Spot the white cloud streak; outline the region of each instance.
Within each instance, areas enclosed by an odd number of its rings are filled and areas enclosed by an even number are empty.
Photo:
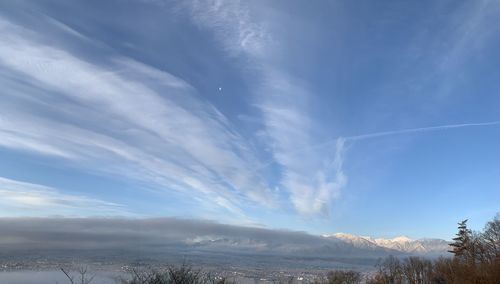
[[[298,213],[307,216],[321,215],[328,216],[330,211],[329,206],[333,198],[339,196],[340,191],[346,184],[347,178],[342,169],[343,142],[336,145],[336,153],[333,165],[328,162],[333,157],[325,157],[324,153],[312,152],[297,154],[297,149],[303,149],[317,140],[314,130],[319,123],[311,118],[312,109],[307,109],[308,101],[314,99],[313,95],[295,79],[277,66],[273,56],[286,57],[277,46],[277,39],[267,31],[266,25],[273,23],[257,22],[253,17],[252,11],[247,4],[237,1],[193,1],[188,4],[194,22],[203,28],[211,30],[215,36],[228,51],[230,56],[240,55],[250,62],[251,67],[261,75],[262,82],[254,82],[257,105],[262,114],[266,144],[271,150],[275,163],[280,166],[281,176],[278,182],[289,194],[289,199]],[[258,170],[270,164],[269,163],[256,169]],[[244,69],[250,68],[246,65]]]
[[[398,130],[378,132],[371,133],[345,137],[345,139],[354,141],[357,140],[362,140],[381,137],[386,136],[391,136],[395,135],[415,133],[422,132],[427,132],[445,130],[453,129],[458,128],[473,127],[492,126],[496,126],[500,125],[500,121],[492,121],[490,122],[468,123],[456,124],[452,124],[436,126],[413,128]]]
[[[0,211],[3,216],[27,216],[33,213],[41,213],[54,215],[77,216],[130,215],[121,205],[87,197],[82,195],[74,195],[63,193],[53,188],[37,184],[29,183],[0,177],[0,201],[1,207]]]
[[[2,92],[9,102],[0,106],[0,145],[4,147],[32,151],[40,154],[65,158],[92,171],[107,172],[149,182],[153,187],[182,192],[204,201],[206,207],[226,209],[244,218],[241,206],[248,202],[273,207],[273,198],[263,179],[251,170],[259,164],[246,142],[216,108],[198,99],[196,92],[189,84],[171,75],[127,58],[117,57],[109,65],[97,64],[79,57],[61,48],[42,43],[42,36],[5,20],[0,20],[0,65],[5,73],[12,79]],[[17,81],[29,83],[20,86]]]
[[[345,143],[372,139],[389,136],[426,132],[430,132],[448,130],[460,128],[477,127],[500,126],[500,121],[492,121],[488,122],[466,123],[434,126],[396,130],[376,132],[351,136],[333,138],[326,141],[301,148],[296,149],[288,154],[298,156],[305,153],[327,147],[331,147],[332,144],[336,144],[336,151],[334,163],[335,166],[336,161],[340,161],[340,166],[336,166],[337,172],[341,171],[343,159]],[[274,160],[270,160],[267,162],[262,164],[259,169],[261,169],[269,166],[275,162]]]
[[[249,10],[244,3],[238,0],[234,1],[214,0],[194,0],[184,2],[183,5],[186,5],[189,13],[191,14],[193,21],[203,28],[207,28],[212,30],[224,48],[233,56],[242,55],[247,56],[260,57],[265,56],[265,52],[269,52],[268,48],[273,39],[262,25],[253,21]]]

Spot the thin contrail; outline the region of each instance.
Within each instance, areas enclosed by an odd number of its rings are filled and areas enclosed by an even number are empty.
[[[361,140],[378,137],[394,135],[419,132],[424,132],[442,130],[466,127],[485,126],[500,125],[500,121],[490,121],[492,122],[472,123],[454,124],[435,126],[416,128],[405,129],[399,130],[379,132],[370,133],[368,134],[364,134],[353,136],[344,137],[344,139],[349,140]]]
[[[316,144],[310,146],[305,148],[301,148],[288,153],[292,155],[317,148],[320,148],[335,142],[336,143],[339,139],[343,139],[345,141],[356,141],[387,136],[421,132],[426,132],[444,130],[457,128],[470,127],[491,126],[500,125],[500,121],[491,121],[489,122],[471,123],[453,124],[434,126],[415,128],[377,132],[370,133],[351,136],[341,136]],[[273,158],[260,166],[253,171],[257,171],[270,165],[276,162]]]

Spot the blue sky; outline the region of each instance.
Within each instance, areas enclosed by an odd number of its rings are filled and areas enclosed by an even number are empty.
[[[314,234],[339,232],[386,237],[399,236],[452,238],[457,220],[468,218],[473,229],[479,229],[500,210],[500,83],[500,26],[496,24],[500,13],[500,3],[493,1],[313,1],[140,1],[120,1],[2,1],[0,8],[0,216],[126,216],[132,218],[167,216],[215,220],[222,223],[306,231]]]

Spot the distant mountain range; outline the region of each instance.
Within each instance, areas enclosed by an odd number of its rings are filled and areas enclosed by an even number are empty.
[[[184,243],[193,248],[209,251],[223,251],[261,253],[327,257],[332,256],[359,257],[383,257],[389,255],[414,255],[434,257],[447,254],[449,246],[447,241],[440,239],[425,239],[413,240],[404,236],[397,237],[392,239],[375,238],[341,233],[336,234],[316,236],[309,235],[310,239],[297,241],[281,238],[271,239],[255,237],[257,238],[226,236],[213,236],[197,237],[193,239],[189,239]]]
[[[376,250],[385,248],[403,253],[426,255],[438,255],[445,254],[449,248],[449,242],[441,239],[423,239],[413,240],[405,236],[401,236],[391,239],[379,238],[375,239],[371,237],[354,235],[342,233],[338,233],[330,235],[323,235],[322,237],[334,239],[339,239],[357,248],[363,249]]]

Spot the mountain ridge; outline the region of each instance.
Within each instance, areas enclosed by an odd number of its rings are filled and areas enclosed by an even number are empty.
[[[438,255],[445,254],[449,248],[449,242],[443,239],[429,238],[424,238],[415,240],[403,235],[391,239],[379,238],[375,238],[368,236],[360,236],[344,233],[337,233],[333,234],[325,234],[320,236],[331,239],[338,239],[358,248],[371,249],[384,248],[393,250],[404,253],[431,255]]]

